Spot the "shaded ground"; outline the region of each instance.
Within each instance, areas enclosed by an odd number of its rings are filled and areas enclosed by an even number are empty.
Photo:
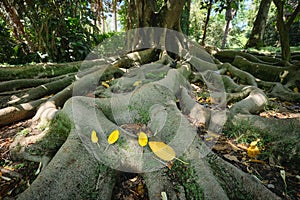
[[[275,164],[271,154],[268,149],[271,143],[266,143],[259,145],[260,153],[255,160],[250,160],[247,154],[247,149],[249,144],[237,137],[230,135],[222,135],[212,150],[229,162],[246,172],[252,174],[261,181],[267,187],[276,194],[284,199],[289,199],[293,200],[300,199],[300,171],[295,167],[297,163],[286,163],[281,166]],[[39,163],[29,162],[30,161],[16,162],[12,161],[9,152],[9,145],[13,142],[13,138],[18,134],[26,135],[39,133],[40,129],[36,128],[31,119],[8,126],[0,128],[0,156],[1,154],[0,167],[1,171],[0,175],[0,199],[6,198],[7,199],[14,199],[13,197],[25,190],[36,177],[39,170]],[[130,200],[148,200],[147,189],[144,181],[140,175],[128,173],[120,173],[113,192],[113,200],[119,200],[123,199]],[[292,118],[300,115],[300,103],[296,104],[288,102],[275,102],[277,106],[276,109],[267,110],[259,115],[270,118]],[[172,182],[189,181],[179,177],[175,170],[179,167],[184,167],[184,165],[178,165],[176,160],[174,167],[168,166],[172,169],[165,168],[169,171]],[[199,97],[199,102],[209,104],[209,97]],[[286,186],[280,174],[281,169],[285,171],[286,179]],[[203,130],[199,127],[199,135],[203,134]],[[223,131],[228,133],[228,129]]]

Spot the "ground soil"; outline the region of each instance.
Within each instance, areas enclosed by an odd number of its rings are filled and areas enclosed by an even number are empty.
[[[251,174],[257,178],[268,188],[273,192],[284,199],[295,200],[300,199],[300,170],[296,168],[294,163],[287,163],[281,166],[272,164],[272,160],[264,158],[261,159],[251,160],[247,156],[247,145],[245,144],[236,143],[235,138],[229,138],[225,136],[221,136],[212,150],[224,159],[246,172]],[[37,173],[39,170],[39,163],[36,163],[28,161],[13,161],[10,156],[9,151],[9,147],[16,135],[21,134],[24,129],[28,129],[29,134],[37,134],[38,131],[33,128],[32,120],[31,119],[0,128],[0,199],[15,199],[14,197],[26,189],[33,181],[37,177]],[[122,173],[120,171],[113,193],[112,200],[148,200],[147,190],[145,182],[140,174]],[[287,102],[278,102],[285,109],[274,111],[274,110],[261,113],[260,115],[265,117],[286,118],[294,117],[300,115],[300,105]],[[286,176],[286,186],[280,174],[280,170],[285,170]],[[201,131],[198,132],[201,136]]]

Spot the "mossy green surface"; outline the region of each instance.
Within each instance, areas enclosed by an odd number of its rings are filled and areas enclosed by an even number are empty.
[[[198,184],[194,178],[196,177],[195,175],[195,171],[188,165],[182,163],[178,161],[176,161],[170,170],[167,172],[169,177],[170,177],[172,182],[175,184],[174,187],[175,190],[180,193],[184,192],[187,200],[200,200],[204,199],[204,196],[203,191],[199,184]],[[180,190],[184,189],[184,191]]]
[[[73,126],[71,121],[65,112],[59,111],[54,117],[52,121],[50,122],[49,129],[45,135],[44,137],[43,137],[28,149],[29,152],[36,155],[51,154],[56,152],[61,146],[64,143],[68,136],[72,127]]]

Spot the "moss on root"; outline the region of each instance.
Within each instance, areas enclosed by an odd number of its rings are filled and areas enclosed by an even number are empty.
[[[199,200],[204,199],[204,195],[201,186],[196,182],[194,178],[195,176],[195,171],[191,167],[180,162],[175,162],[170,171],[167,172],[172,181],[175,185],[174,184],[175,191],[176,189],[178,193],[185,193],[186,199],[189,200]]]
[[[57,112],[52,121],[50,122],[49,129],[45,135],[44,137],[43,137],[30,147],[29,147],[28,151],[32,154],[39,155],[48,154],[52,154],[56,152],[61,146],[64,143],[68,136],[73,125],[67,114],[61,111]]]

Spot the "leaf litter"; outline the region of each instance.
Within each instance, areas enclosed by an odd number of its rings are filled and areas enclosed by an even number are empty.
[[[221,136],[213,148],[213,151],[226,160],[242,170],[255,176],[268,188],[282,198],[294,200],[300,198],[300,173],[298,169],[290,168],[288,163],[284,166],[278,166],[272,156],[267,160],[260,160],[261,152],[263,155],[263,150],[253,157],[249,156],[248,149],[250,145],[239,143],[232,139]],[[9,153],[9,146],[13,141],[14,136],[28,127],[30,133],[35,131],[30,129],[32,123],[31,119],[11,125],[0,128],[0,192],[0,197],[14,197],[22,192],[29,187],[33,180],[37,177],[36,172],[39,168],[39,163],[35,163],[28,161],[18,162],[11,160]],[[116,183],[114,190],[112,199],[126,199],[130,200],[135,199],[148,200],[147,188],[141,175],[137,174],[122,174],[119,179],[122,181]],[[262,117],[289,118],[298,116],[300,112],[300,105],[295,103],[279,102],[277,103],[283,106],[277,111],[266,111],[260,114]],[[137,137],[139,132],[144,131],[148,136],[152,134],[141,125],[128,125],[122,128],[129,130],[135,130]],[[98,143],[95,132],[91,132],[91,141]],[[115,132],[113,139],[109,141],[112,144],[117,141],[118,136]],[[140,139],[143,146],[146,142],[146,139],[143,135]],[[203,126],[197,128],[203,132]],[[204,133],[199,133],[200,137]],[[284,179],[282,170],[284,170]]]

